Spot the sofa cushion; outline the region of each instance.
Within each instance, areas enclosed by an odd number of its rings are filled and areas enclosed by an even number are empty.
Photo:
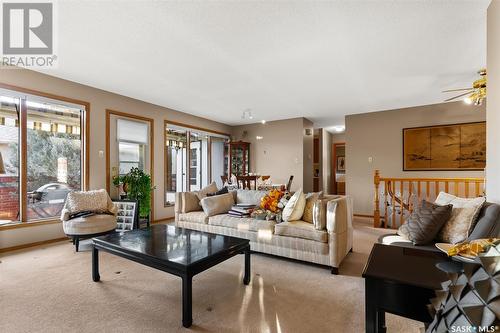
[[[201,200],[206,197],[208,193],[213,193],[219,191],[215,182],[212,182],[212,183],[208,185],[200,190],[195,192],[199,199],[200,200]]]
[[[300,220],[303,214],[305,206],[306,201],[305,196],[301,188],[290,198],[282,212],[282,217],[285,222],[291,221],[295,221]]]
[[[200,203],[206,215],[210,217],[215,215],[227,213],[231,208],[234,204],[233,194],[229,193],[220,195],[207,197],[206,197],[201,200]]]
[[[435,252],[440,252],[440,250],[433,244],[424,245],[418,246],[420,245],[415,245],[409,240],[401,236],[392,234],[387,234],[389,235],[383,235],[378,238],[378,243],[386,245],[396,246],[410,248],[414,249],[430,251]]]
[[[250,204],[254,205],[259,206],[263,197],[268,194],[268,191],[249,190],[239,189],[238,189],[236,193],[236,203],[239,204]]]
[[[178,219],[181,221],[196,223],[207,224],[208,222],[208,217],[205,213],[204,211],[194,211],[192,212],[184,213],[180,213]]]
[[[301,238],[325,243],[328,242],[328,234],[326,231],[316,230],[313,224],[300,220],[294,221],[280,223],[275,226],[275,235],[278,235],[292,237]]]
[[[216,226],[220,226],[225,227],[237,229],[257,232],[263,230],[267,231],[274,232],[274,228],[276,223],[275,221],[259,220],[252,218],[244,218],[234,217],[227,214],[222,214],[209,217],[208,224]]]
[[[63,222],[63,229],[66,235],[88,235],[101,233],[109,231],[116,229],[117,225],[117,220],[114,215],[102,214],[97,214],[86,217],[82,217],[76,218],[69,220]]]
[[[467,238],[474,228],[478,216],[481,209],[485,202],[485,197],[471,198],[462,198],[443,192],[441,192],[434,202],[439,205],[443,205],[452,204],[453,206],[451,217],[443,227],[439,233],[438,238],[440,241],[453,244],[464,241]]]
[[[485,238],[500,238],[500,205],[492,203],[486,202],[483,206],[479,214],[477,222],[471,234],[469,235],[468,240],[480,239]]]
[[[314,206],[316,202],[320,199],[323,193],[322,191],[318,192],[314,192],[306,194],[305,198],[306,200],[305,206],[302,218],[302,220],[306,222],[313,223],[314,210]]]
[[[316,201],[313,207],[313,222],[315,229],[320,230],[325,230],[327,226],[327,206],[329,201],[337,199],[341,197],[340,195],[324,195]]]
[[[206,195],[207,197],[212,196],[220,195],[224,194],[229,193],[229,191],[227,187],[228,186],[226,186],[221,189],[215,192],[211,193],[207,193]]]
[[[181,212],[184,213],[188,213],[194,211],[202,211],[202,207],[200,205],[200,200],[197,194],[197,192],[183,192],[181,193],[182,203]]]
[[[410,240],[414,245],[425,245],[431,243],[437,235],[442,227],[450,218],[453,206],[450,204],[443,206],[435,204],[422,200],[421,204],[413,211],[407,221],[398,229],[398,234]]]

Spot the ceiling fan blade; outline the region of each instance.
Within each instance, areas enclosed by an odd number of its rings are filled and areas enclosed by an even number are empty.
[[[442,91],[443,93],[447,92],[462,91],[468,90],[472,90],[475,89],[471,87],[471,88],[455,89],[444,90]]]
[[[471,92],[467,92],[462,94],[446,99],[445,102],[453,100],[459,98],[463,96],[471,94],[469,93]]]

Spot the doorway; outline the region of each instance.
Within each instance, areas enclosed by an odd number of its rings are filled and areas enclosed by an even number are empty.
[[[332,175],[331,179],[332,185],[332,190],[333,194],[341,195],[345,195],[346,191],[345,185],[346,163],[345,142],[341,142],[337,143],[333,143],[332,148]]]

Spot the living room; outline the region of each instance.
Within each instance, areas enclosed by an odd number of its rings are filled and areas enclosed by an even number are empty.
[[[500,1],[415,1],[209,2],[70,2],[40,1],[33,5],[3,1],[2,61],[0,77],[0,304],[7,310],[0,318],[1,332],[102,330],[107,331],[311,332],[445,332],[464,329],[499,331],[499,274],[492,262],[499,262],[500,196],[500,155],[497,149],[500,99]],[[35,18],[24,31],[19,12]]]

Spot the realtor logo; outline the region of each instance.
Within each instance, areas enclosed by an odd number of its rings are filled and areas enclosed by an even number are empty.
[[[53,3],[3,3],[3,54],[52,54],[53,48]]]
[[[54,62],[57,58],[54,54],[54,4],[50,2],[5,2],[2,5],[2,17],[3,21],[2,26],[3,30],[2,35],[2,49],[3,53],[2,60],[0,65],[23,67],[54,67]]]

